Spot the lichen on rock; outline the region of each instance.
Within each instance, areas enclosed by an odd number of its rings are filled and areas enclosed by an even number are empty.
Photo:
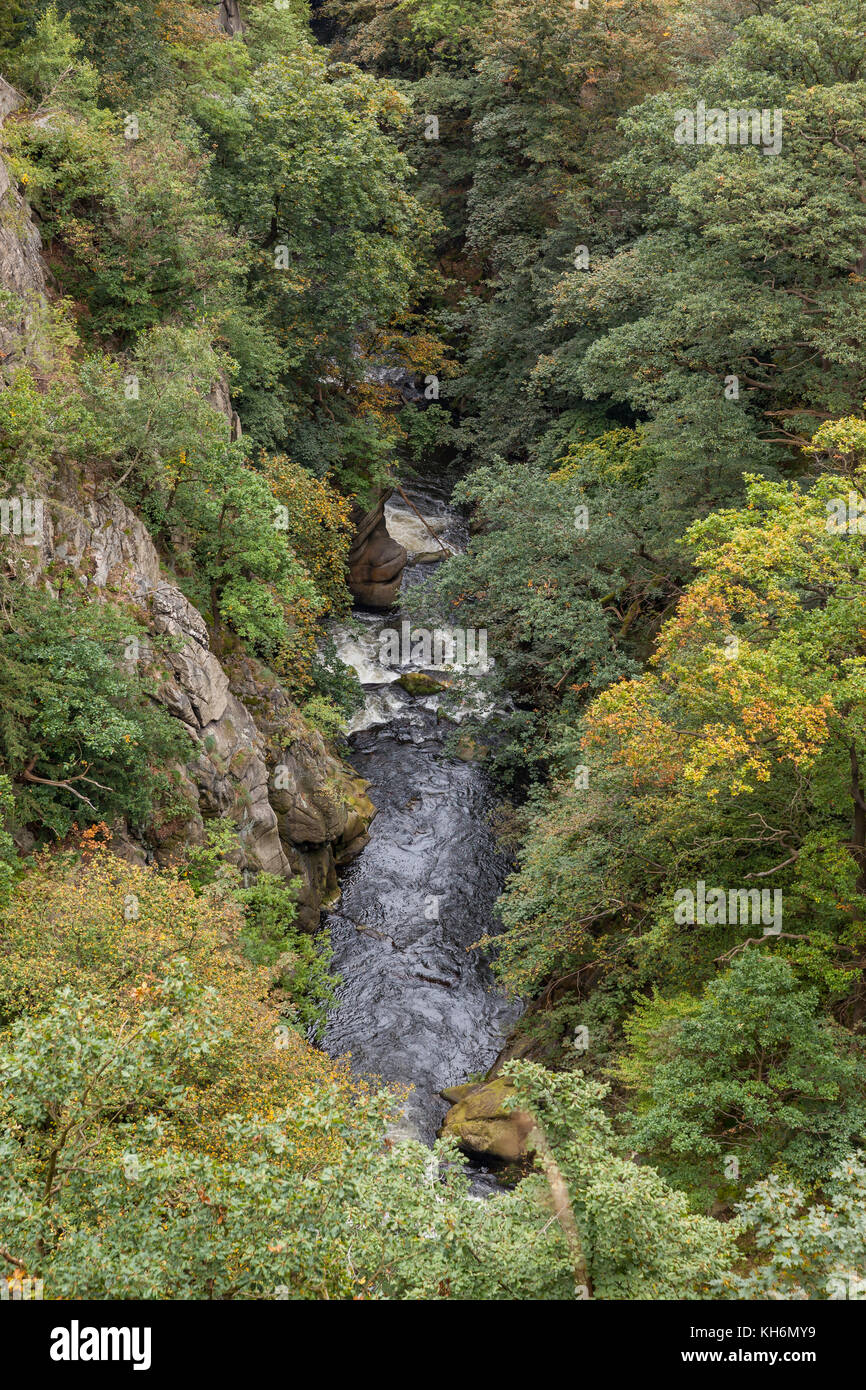
[[[454,1137],[462,1150],[472,1155],[490,1156],[508,1162],[514,1162],[527,1155],[527,1142],[534,1125],[532,1117],[524,1110],[507,1108],[506,1102],[513,1094],[513,1083],[506,1077],[500,1076],[488,1081],[467,1084],[445,1089],[439,1093],[452,1103],[439,1132],[442,1137]]]

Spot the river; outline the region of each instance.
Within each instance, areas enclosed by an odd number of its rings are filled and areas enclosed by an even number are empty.
[[[448,1106],[437,1092],[485,1072],[497,1056],[520,1008],[496,989],[487,960],[470,945],[497,925],[491,911],[508,866],[487,821],[495,801],[481,766],[446,754],[445,744],[455,725],[439,717],[440,694],[410,695],[394,679],[415,666],[386,667],[378,661],[381,629],[400,630],[405,612],[355,612],[360,631],[343,624],[333,631],[342,658],[357,670],[367,702],[351,726],[352,766],[371,783],[369,793],[377,809],[369,844],[342,875],[340,908],[326,916],[334,947],[334,967],[343,977],[338,1006],[330,1015],[323,1045],[332,1056],[350,1053],[354,1071],[411,1087],[399,1132],[431,1143]],[[444,491],[431,482],[406,492],[449,547],[461,550],[466,538],[464,521],[448,505]],[[396,496],[388,514],[389,529],[402,541],[419,525]],[[433,564],[409,563],[403,576],[403,590],[430,576]],[[435,551],[436,543],[426,536],[427,551]],[[425,550],[422,530],[416,552]]]

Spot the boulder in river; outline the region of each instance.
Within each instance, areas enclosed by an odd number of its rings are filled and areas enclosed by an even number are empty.
[[[455,553],[454,547],[440,538],[446,527],[446,518],[439,516],[423,516],[388,503],[385,508],[385,517],[388,531],[392,538],[406,550],[409,561],[414,564],[439,563]]]
[[[353,515],[355,532],[348,558],[349,570],[348,586],[356,601],[372,608],[385,609],[393,605],[400,589],[402,574],[407,562],[407,553],[404,547],[391,537],[386,526],[385,505],[389,492],[383,491],[373,507],[365,512],[356,506]]]
[[[398,684],[412,696],[426,696],[435,694],[443,689],[442,683],[425,673],[412,671],[404,673],[399,677]]]
[[[508,1078],[499,1076],[492,1080],[447,1088],[440,1092],[441,1096],[452,1103],[439,1132],[441,1137],[449,1136],[456,1139],[461,1149],[468,1154],[489,1156],[509,1162],[515,1162],[526,1155],[528,1138],[535,1122],[526,1111],[506,1108],[506,1100],[513,1092],[513,1084]]]

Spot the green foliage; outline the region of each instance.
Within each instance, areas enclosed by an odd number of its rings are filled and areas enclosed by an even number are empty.
[[[41,389],[33,367],[13,365],[2,374],[0,400],[0,460],[5,481],[13,487],[23,484],[32,486],[37,462],[44,468],[60,459],[78,462],[112,451],[116,439],[114,430],[106,419],[93,411],[85,401],[76,382],[62,376],[52,380],[46,389]]]
[[[713,959],[743,940],[728,923],[696,933],[675,922],[673,893],[701,878],[709,885],[756,887],[765,879],[784,896],[785,952],[848,1022],[859,1018],[857,971],[863,920],[863,830],[857,812],[862,722],[859,595],[862,536],[827,527],[850,483],[828,475],[807,493],[789,485],[751,481],[746,508],[718,513],[691,529],[698,573],[662,633],[657,655],[643,677],[615,684],[559,731],[558,760],[565,768],[586,767],[585,787],[558,780],[530,811],[530,833],[519,870],[503,901],[504,916],[518,930],[502,944],[503,966],[517,986],[594,961],[609,969],[623,949],[646,983],[659,983],[667,996],[712,977]]]
[[[376,449],[385,449],[378,466],[386,466],[391,445],[378,417],[366,411],[355,392],[363,377],[363,357],[375,343],[377,330],[404,311],[423,283],[423,260],[432,221],[408,190],[410,167],[392,138],[407,114],[407,105],[393,88],[346,65],[328,64],[318,51],[304,44],[256,69],[235,107],[239,128],[213,130],[219,149],[218,177],[213,180],[214,193],[224,217],[253,244],[250,297],[262,307],[278,347],[277,380],[268,385],[266,402],[258,385],[245,385],[250,406],[262,422],[258,438],[291,440],[293,457],[306,466],[324,462],[349,478],[358,467],[367,479],[376,472]],[[329,411],[314,411],[318,458],[305,440],[310,398],[326,403]],[[340,425],[341,435],[328,441],[327,419]]]
[[[194,129],[166,98],[138,116],[138,138],[125,138],[123,118],[94,105],[81,112],[62,110],[45,123],[18,122],[5,131],[15,171],[26,181],[29,200],[39,214],[52,265],[64,291],[85,307],[81,323],[89,335],[129,342],[134,335],[172,315],[189,325],[201,312],[229,302],[231,280],[243,272],[244,248],[221,223],[201,173],[208,160]]]
[[[613,398],[651,416],[651,433],[666,458],[666,470],[694,511],[733,493],[741,469],[782,463],[807,440],[815,418],[857,407],[865,391],[859,281],[864,224],[859,171],[866,123],[857,39],[864,14],[861,0],[829,5],[784,1],[743,21],[730,48],[689,87],[649,98],[620,122],[626,148],[614,170],[626,198],[647,203],[643,233],[615,252],[599,254],[589,270],[564,277],[557,290],[556,322],[569,336],[556,353],[560,372],[571,374],[587,396]],[[767,158],[754,146],[675,144],[676,110],[694,109],[699,98],[709,107],[778,109],[782,125],[781,151]],[[725,399],[725,379],[739,380],[739,400]]]
[[[296,886],[267,874],[240,888],[235,824],[218,820],[178,872],[138,869],[95,847],[102,820],[153,828],[186,810],[169,772],[191,749],[152,695],[161,653],[131,665],[124,648],[145,635],[140,615],[88,597],[87,575],[55,562],[35,585],[31,555],[9,542],[0,598],[0,842],[2,1227],[4,1249],[54,1297],[498,1299],[848,1297],[863,1262],[863,953],[866,942],[863,531],[830,521],[865,480],[863,0],[695,3],[675,0],[330,0],[315,13],[334,33],[330,52],[314,44],[305,1],[243,3],[244,35],[231,39],[199,0],[10,0],[0,16],[0,67],[26,98],[2,129],[4,164],[35,212],[53,279],[51,306],[4,291],[0,455],[4,487],[48,497],[60,542],[63,500],[81,484],[119,493],[151,530],[163,565],[206,618],[217,656],[264,659],[314,728],[335,739],[364,696],[320,625],[345,609],[352,500],[363,510],[393,471],[469,465],[456,497],[473,512],[468,552],[444,564],[414,614],[487,631],[497,715],[487,723],[488,766],[520,796],[523,844],[499,907],[507,930],[494,944],[501,979],[534,1003],[524,1029],[553,1070],[512,1064],[515,1098],[534,1126],[535,1169],[483,1205],[473,1197],[452,1146],[385,1143],[395,1098],[369,1095],[308,1045],[335,999],[328,940],[297,929]],[[781,112],[780,150],[677,143],[677,112],[698,103]],[[676,894],[696,882],[781,893],[784,931],[766,940],[744,922],[682,922]],[[442,402],[404,410],[382,367],[442,377]],[[22,829],[68,836],[74,821],[90,826],[77,850],[18,861]],[[727,1226],[688,1209],[736,1197],[756,1182]],[[585,1076],[570,1042],[579,1023],[591,1029]]]
[[[97,354],[86,357],[79,370],[79,386],[87,414],[111,428],[100,440],[107,464],[116,470],[158,544],[171,552],[178,580],[192,602],[206,614],[217,631],[226,626],[277,669],[295,693],[309,690],[316,656],[316,622],[333,606],[344,606],[343,564],[348,542],[345,507],[327,483],[265,459],[253,467],[246,443],[230,440],[227,418],[214,404],[211,391],[234,369],[233,361],[212,347],[207,325],[190,328],[159,326],[143,334],[123,366]],[[289,526],[278,511],[278,499],[291,486]],[[297,550],[315,570],[322,593]]]
[[[588,340],[580,331],[564,333],[555,316],[558,286],[583,244],[599,259],[636,231],[635,206],[609,196],[604,173],[619,145],[614,123],[631,105],[663,82],[672,56],[663,36],[668,23],[666,6],[651,0],[634,0],[631,4],[593,3],[585,11],[564,0],[538,5],[529,0],[494,0],[483,33],[483,51],[469,103],[475,138],[472,186],[467,198],[467,247],[481,260],[488,293],[466,298],[460,325],[466,340],[466,374],[455,385],[455,392],[472,395],[467,424],[468,442],[486,458],[493,451],[516,457],[532,456],[537,441],[558,414],[575,406],[588,394],[556,357],[565,339],[568,351],[579,351]]]
[[[320,642],[317,661],[311,671],[316,693],[308,703],[313,707],[312,725],[320,727],[316,721],[322,717],[322,704],[339,712],[344,722],[364,706],[365,696],[355,671],[343,663],[339,658],[333,636],[326,631]],[[328,714],[329,730],[320,729],[328,737],[333,737],[336,732],[332,715]]]
[[[516,1082],[515,1105],[524,1104],[542,1128],[545,1140],[567,1185],[589,1287],[594,1297],[629,1299],[697,1298],[707,1296],[709,1282],[727,1267],[734,1232],[709,1219],[689,1213],[685,1196],[671,1188],[653,1168],[631,1162],[625,1141],[616,1134],[601,1105],[608,1088],[578,1074],[553,1075],[534,1063],[510,1063],[504,1069]]]
[[[57,0],[57,7],[79,37],[88,58],[99,70],[101,94],[114,106],[154,95],[171,79],[173,66],[168,40],[173,28],[192,17],[190,7],[181,0]]]
[[[128,666],[129,642],[145,640],[141,626],[119,606],[87,602],[80,594],[58,599],[21,585],[4,611],[0,632],[0,681],[4,694],[0,723],[0,766],[13,785],[17,818],[63,837],[75,821],[85,825],[126,815],[136,825],[142,826],[161,810],[170,815],[185,805],[167,767],[182,760],[190,747],[188,737],[148,695],[149,679]]]
[[[73,32],[67,16],[59,17],[56,4],[52,3],[38,19],[33,34],[29,35],[15,48],[8,71],[13,81],[38,102],[60,94],[65,102],[74,102],[94,97],[96,90],[96,73],[89,63],[80,59],[81,42]],[[17,6],[19,15],[23,19],[25,6]]]
[[[432,602],[443,604],[451,622],[487,631],[488,653],[496,662],[490,679],[516,696],[523,708],[504,726],[508,742],[497,753],[495,766],[507,782],[519,782],[526,771],[557,757],[558,721],[575,716],[590,695],[637,669],[635,660],[671,591],[675,557],[666,554],[659,534],[658,501],[652,485],[634,485],[625,496],[601,446],[584,445],[582,455],[571,450],[567,464],[552,475],[537,466],[513,464],[498,460],[469,474],[456,488],[455,497],[473,508],[474,533],[465,552],[441,567],[431,587]],[[431,599],[424,593],[415,598],[419,612],[430,612]]]
[[[439,1142],[433,1154],[419,1143],[382,1144],[393,1101],[386,1095],[357,1100],[351,1110],[334,1084],[299,1097],[285,1117],[228,1117],[224,1154],[177,1144],[175,1118],[191,1079],[219,1039],[218,998],[197,988],[183,959],[177,961],[135,1023],[118,1029],[102,999],[61,992],[48,1013],[22,1024],[9,1039],[0,1064],[2,1145],[7,1174],[0,1201],[4,1237],[19,1270],[45,1280],[47,1297],[236,1298],[274,1297],[459,1298],[579,1298],[572,1261],[541,1180],[531,1179],[484,1205],[471,1195],[452,1145]],[[555,1152],[568,1176],[597,1297],[699,1295],[724,1269],[731,1232],[689,1212],[655,1175],[620,1158],[594,1089],[524,1066],[517,1075],[529,1103],[542,1109]],[[331,1146],[328,1165],[311,1181],[305,1158],[310,1141]],[[550,1086],[567,1117],[567,1129],[548,1122]],[[291,1239],[281,1235],[291,1213]]]
[[[635,1091],[638,1111],[644,1111],[652,1102],[652,1089],[656,1067],[676,1058],[682,1021],[700,1014],[701,1000],[690,994],[681,994],[669,999],[660,995],[656,988],[650,998],[642,999],[630,1016],[623,1021],[622,1030],[628,1049],[617,1059],[616,1076],[628,1087]]]
[[[331,953],[330,940],[327,930],[320,931],[315,938],[293,926],[296,916],[296,896],[299,880],[289,883],[274,875],[262,873],[249,888],[239,890],[235,895],[244,908],[245,923],[239,939],[244,953],[254,964],[275,967],[278,986],[290,999],[292,1012],[308,1036],[319,1042],[323,1035],[328,1011],[337,1003],[336,990],[342,982],[341,977],[330,973]]]
[[[15,810],[14,790],[7,774],[0,774],[0,907],[8,902],[19,864],[15,843],[8,827],[13,822]]]
[[[183,876],[197,895],[220,879],[227,879],[234,884],[240,876],[228,857],[232,851],[238,851],[238,827],[232,819],[222,818],[206,824],[203,843],[187,846],[183,866]]]
[[[9,64],[18,49],[32,19],[37,0],[8,0],[0,14],[0,68],[4,73],[10,71]]]
[[[748,1184],[774,1167],[810,1184],[825,1179],[866,1127],[866,1106],[862,1100],[866,1077],[866,1063],[856,1045],[820,1011],[818,991],[800,987],[788,962],[747,948],[718,979],[707,986],[699,1008],[681,1018],[675,1035],[662,1045],[674,1055],[652,1066],[646,1111],[635,1121],[634,1140],[676,1184],[710,1195],[726,1184],[725,1160],[738,1159],[742,1181]]]
[[[204,843],[186,849],[182,873],[198,896],[215,886],[227,889],[233,901],[242,906],[244,921],[237,940],[244,957],[255,966],[269,966],[273,997],[310,1037],[319,1042],[324,1031],[327,1014],[336,1002],[336,990],[342,979],[330,972],[331,950],[329,933],[324,928],[313,936],[296,927],[298,880],[287,881],[272,873],[259,873],[249,887],[240,887],[240,875],[230,858],[238,849],[238,828],[232,821],[220,820],[207,826]]]
[[[744,1273],[736,1272],[718,1283],[719,1295],[739,1299],[804,1299],[863,1300],[866,1286],[862,1273],[866,1256],[866,1169],[858,1153],[847,1156],[832,1172],[820,1201],[811,1205],[805,1192],[773,1175],[752,1188],[737,1209],[750,1247],[754,1248],[756,1259]]]
[[[326,739],[333,740],[345,731],[346,721],[343,711],[339,708],[326,697],[317,695],[303,705],[302,713],[308,725],[322,733]]]

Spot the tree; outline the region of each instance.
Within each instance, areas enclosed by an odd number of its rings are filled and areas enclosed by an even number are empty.
[[[409,190],[410,166],[392,139],[407,115],[408,105],[395,89],[345,64],[328,64],[321,53],[306,44],[257,68],[237,106],[243,121],[239,129],[217,134],[219,178],[213,185],[223,214],[233,231],[248,239],[254,249],[249,298],[263,309],[279,346],[278,399],[283,421],[275,436],[285,443],[290,428],[293,457],[322,471],[336,464],[344,481],[357,492],[388,464],[397,436],[381,409],[388,396],[365,385],[366,359],[374,358],[389,324],[405,315],[426,284],[425,253],[433,221]],[[324,440],[339,422],[343,437]],[[311,402],[317,423],[312,433],[308,418]],[[263,402],[272,419],[275,408]]]
[[[121,117],[92,103],[57,112],[48,123],[20,122],[3,130],[17,174],[26,181],[29,200],[39,215],[50,259],[63,290],[87,307],[81,326],[91,338],[129,346],[141,331],[167,320],[189,326],[207,309],[212,315],[230,303],[232,281],[243,274],[245,247],[224,228],[202,175],[208,159],[195,129],[167,97],[135,116],[134,136],[127,136]]]
[[[787,467],[807,442],[817,421],[858,407],[866,389],[861,282],[866,211],[863,177],[866,107],[860,71],[863,0],[825,6],[786,1],[741,21],[729,50],[686,87],[649,97],[620,122],[626,149],[614,167],[623,196],[645,208],[643,233],[579,273],[564,276],[556,292],[555,322],[571,335],[555,352],[559,373],[573,377],[587,396],[610,398],[650,417],[670,490],[678,494],[684,517],[702,513],[736,495],[742,470]],[[699,100],[709,109],[763,110],[777,125],[781,148],[768,156],[753,144],[731,143],[676,143],[678,112],[696,111]],[[587,328],[598,336],[587,344]]]
[[[747,947],[706,990],[699,1007],[682,1018],[665,1048],[673,1055],[653,1066],[642,1108],[634,1124],[634,1141],[677,1186],[689,1188],[708,1203],[734,1180],[750,1183],[774,1167],[808,1184],[826,1178],[862,1130],[866,1117],[862,1096],[866,1075],[866,1064],[852,1040],[821,1013],[818,990],[801,988],[788,962]]]
[[[858,613],[863,539],[834,524],[840,498],[848,498],[845,478],[825,476],[811,490],[750,479],[745,509],[719,512],[690,529],[698,574],[663,633],[649,672],[638,680],[613,687],[599,698],[588,719],[587,745],[620,760],[639,786],[658,790],[743,828],[741,845],[759,847],[762,866],[786,892],[786,930],[813,931],[813,947],[827,930],[843,942],[840,965],[846,951],[858,950],[863,910],[864,825],[861,814],[862,642]],[[758,864],[744,863],[753,878]]]
[[[866,1290],[862,1272],[866,1258],[866,1170],[858,1153],[850,1154],[835,1168],[825,1186],[823,1199],[813,1204],[802,1190],[773,1175],[751,1189],[737,1209],[749,1245],[753,1245],[757,1257],[745,1271],[738,1270],[718,1282],[719,1295],[739,1299],[804,1299],[863,1300]]]
[[[542,470],[498,462],[476,471],[457,487],[455,498],[473,506],[476,532],[465,554],[455,557],[436,577],[435,596],[449,606],[449,620],[488,629],[488,654],[496,659],[496,677],[528,703],[548,707],[572,688],[597,689],[630,670],[629,658],[620,648],[615,610],[605,607],[605,597],[626,586],[621,527],[613,527],[605,489],[583,480],[553,479]]]
[[[616,119],[645,94],[661,85],[668,70],[671,7],[663,0],[633,0],[628,5],[592,0],[584,10],[565,0],[538,5],[531,0],[496,0],[483,27],[481,60],[471,102],[474,142],[471,192],[468,197],[467,248],[482,260],[485,293],[465,298],[466,371],[453,390],[472,399],[466,413],[478,419],[469,439],[484,459],[494,452],[521,459],[533,455],[543,434],[565,410],[579,409],[586,393],[569,370],[548,369],[564,335],[553,315],[555,287],[569,269],[589,254],[593,265],[628,240],[635,230],[635,209],[625,200],[612,198],[600,174],[620,150]]]
[[[236,1114],[225,1123],[225,1153],[177,1133],[173,1113],[189,1084],[190,1075],[217,1040],[213,997],[196,989],[181,959],[171,973],[148,988],[152,1002],[133,1027],[112,1026],[105,1017],[105,1000],[61,993],[48,1014],[23,1024],[0,1064],[3,1120],[2,1147],[9,1177],[0,1200],[3,1258],[27,1276],[43,1278],[48,1297],[235,1298],[287,1296],[302,1297],[346,1292],[353,1283],[350,1273],[330,1264],[347,1219],[340,1207],[325,1241],[320,1234],[340,1166],[341,1114],[334,1089],[307,1098],[286,1123],[264,1115],[245,1122]],[[334,1134],[338,1167],[329,1180],[309,1181],[304,1131]],[[356,1130],[369,1155],[373,1123],[360,1121]],[[289,1212],[292,1237],[284,1235]]]
[[[173,1109],[182,1098],[185,1069],[208,1051],[218,999],[197,993],[180,961],[157,986],[137,1028],[116,1031],[103,1016],[101,999],[59,996],[49,1013],[22,1026],[0,1062],[2,1149],[9,1176],[0,1199],[0,1254],[20,1277],[43,1278],[48,1297],[212,1298],[555,1298],[588,1297],[589,1285],[576,1286],[573,1253],[552,1213],[546,1180],[533,1178],[483,1204],[473,1197],[452,1145],[443,1141],[431,1152],[417,1142],[383,1143],[383,1129],[395,1104],[391,1096],[358,1097],[350,1109],[334,1085],[301,1096],[282,1114],[227,1117],[224,1148],[215,1151],[194,1142],[172,1143]],[[595,1297],[701,1295],[726,1269],[732,1231],[687,1212],[683,1198],[667,1189],[655,1173],[617,1157],[608,1125],[594,1104],[599,1095],[523,1065],[524,1097],[541,1106],[555,1152],[546,1167],[567,1176]],[[596,1165],[590,1177],[575,1136]],[[310,1166],[316,1144],[328,1157]]]
[[[140,827],[161,813],[170,817],[188,806],[166,767],[181,761],[189,749],[189,738],[152,698],[152,682],[129,663],[129,654],[146,641],[140,624],[119,605],[98,605],[75,595],[58,599],[20,584],[13,593],[4,585],[6,602],[0,624],[0,684],[5,692],[0,722],[0,766],[14,788],[16,820],[34,824],[62,839],[75,821],[85,825],[124,815]]]
[[[561,731],[559,762],[585,768],[582,787],[563,775],[531,810],[529,835],[501,907],[510,930],[500,944],[502,970],[516,988],[579,977],[621,991],[628,972],[638,990],[657,982],[669,993],[704,984],[749,932],[727,921],[708,922],[700,933],[675,919],[675,892],[696,883],[783,893],[783,933],[776,945],[850,1026],[863,1015],[863,830],[859,805],[862,725],[860,602],[862,537],[856,527],[836,528],[835,517],[856,482],[860,430],[855,419],[823,427],[816,451],[849,458],[854,474],[822,477],[811,489],[753,479],[748,483],[746,507],[716,513],[689,531],[697,573],[661,634],[657,652],[643,676],[614,683]]]
[[[601,1104],[609,1089],[578,1073],[556,1075],[531,1062],[510,1062],[504,1071],[515,1083],[514,1104],[528,1108],[541,1132],[535,1136],[556,1212],[560,1213],[562,1196],[550,1181],[553,1174],[569,1196],[573,1226],[570,1248],[573,1261],[579,1248],[579,1266],[585,1273],[592,1296],[600,1298],[691,1298],[705,1296],[715,1272],[727,1266],[734,1232],[710,1220],[690,1213],[685,1196],[668,1186],[653,1168],[635,1164],[627,1155],[626,1143],[615,1131]]]
[[[0,990],[0,1028],[8,1030],[51,1012],[59,989],[78,999],[101,994],[100,1025],[111,1036],[138,1028],[141,1013],[154,1003],[154,989],[182,956],[196,994],[214,1000],[210,1010],[216,1022],[208,1051],[184,1067],[186,1090],[172,1111],[179,1134],[214,1152],[224,1151],[226,1114],[266,1113],[293,1103],[305,1090],[349,1083],[344,1071],[305,1043],[304,1033],[330,998],[328,938],[301,940],[294,926],[294,887],[268,878],[240,891],[238,871],[223,862],[195,883],[203,868],[195,851],[182,866],[164,870],[129,864],[110,851],[111,834],[97,828],[84,832],[76,849],[39,857],[18,880],[0,915],[0,936],[5,964]]]

